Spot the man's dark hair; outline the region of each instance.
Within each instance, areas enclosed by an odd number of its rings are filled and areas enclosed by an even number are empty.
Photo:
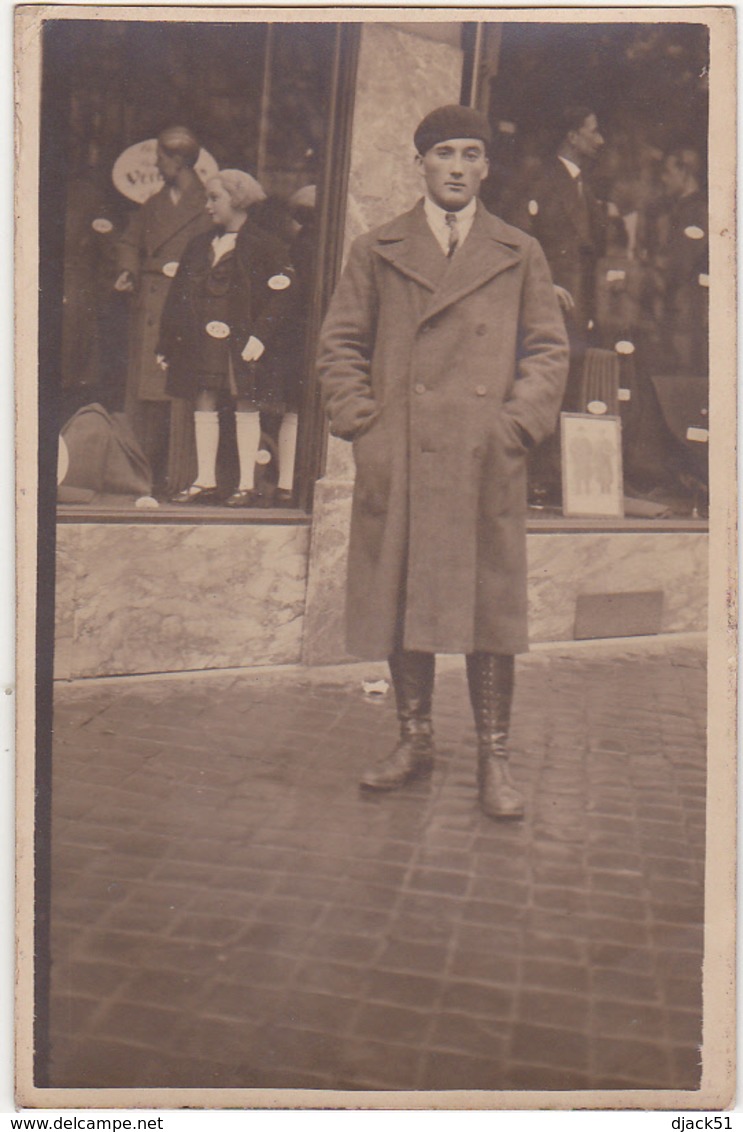
[[[185,126],[173,126],[165,129],[159,134],[158,141],[164,151],[171,156],[180,156],[187,167],[193,167],[198,160],[200,149],[199,143],[193,132]]]
[[[577,104],[572,104],[563,108],[560,115],[561,140],[565,140],[570,132],[578,130],[583,126],[588,117],[596,112],[588,106]]]

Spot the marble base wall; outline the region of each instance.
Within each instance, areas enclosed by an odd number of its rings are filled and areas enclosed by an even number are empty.
[[[330,664],[350,659],[344,647],[345,587],[351,484],[320,481],[312,539],[313,570],[308,578],[309,528],[282,526],[171,526],[64,524],[57,531],[57,565],[55,671],[58,679],[297,663]],[[532,642],[573,640],[576,602],[579,595],[663,591],[663,633],[705,630],[707,594],[707,536],[703,533],[643,533],[529,533],[528,541],[530,630]]]
[[[310,529],[298,526],[262,526],[62,524],[57,529],[57,554],[55,675],[70,678],[295,663],[301,658]]]
[[[315,489],[313,522],[302,660],[307,665],[338,663],[349,658],[345,652],[344,642],[345,628],[345,584],[347,567],[352,491],[352,485],[347,482],[325,479],[318,482]]]
[[[707,629],[708,541],[707,533],[638,531],[634,532],[529,533],[527,537],[530,634],[534,642],[573,640],[577,597],[582,595],[625,594],[660,590],[663,595],[662,633],[703,631]]]

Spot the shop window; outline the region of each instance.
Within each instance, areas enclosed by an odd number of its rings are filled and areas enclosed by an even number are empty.
[[[560,432],[531,456],[529,472],[530,515],[534,523],[569,520],[587,525],[593,494],[597,516],[615,522],[615,498],[602,499],[601,483],[617,460],[615,430],[592,427],[591,417],[612,417],[620,424],[623,495],[620,512],[627,521],[705,522],[708,504],[708,215],[706,185],[709,49],[707,27],[693,24],[554,24],[516,23],[480,25],[471,32],[478,66],[466,72],[467,94],[489,115],[495,138],[490,175],[482,190],[487,208],[541,240],[555,279],[574,306],[565,314],[571,342],[571,369],[564,410],[589,418],[580,434],[591,455],[577,473],[572,463],[569,437],[560,444]],[[570,105],[595,114],[602,143],[582,160],[581,183],[571,199],[570,178],[556,158],[567,129],[560,113]],[[593,489],[585,492],[576,513],[570,514],[577,480]]]
[[[357,28],[326,23],[172,22],[53,18],[44,25],[40,236],[41,258],[40,406],[42,463],[59,441],[58,518],[143,521],[302,521],[311,505],[313,483],[320,471],[325,432],[311,366],[318,327],[337,273],[345,192],[346,135],[350,125]],[[189,239],[202,239],[205,273],[210,270],[212,222],[205,209],[205,186],[218,169],[238,169],[255,177],[266,197],[247,203],[247,226],[273,238],[272,254],[282,253],[267,279],[272,305],[265,326],[283,317],[283,329],[261,359],[245,364],[216,337],[208,445],[205,455],[194,378],[185,395],[173,396],[171,369],[157,362],[164,302],[176,283]],[[193,177],[165,186],[155,163],[157,137],[171,126],[188,127],[201,146]],[[233,286],[228,270],[219,286],[199,268],[189,284],[188,316],[208,308],[215,292]],[[201,479],[208,480],[210,460],[215,491],[184,503],[172,501]],[[208,321],[224,337],[235,333],[221,315]],[[159,212],[152,204],[160,190],[171,198]],[[242,485],[253,492],[234,501]],[[235,406],[250,410],[243,421]]]

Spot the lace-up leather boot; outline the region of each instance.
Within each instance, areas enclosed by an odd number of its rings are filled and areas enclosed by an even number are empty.
[[[431,714],[435,667],[435,654],[400,650],[389,656],[389,664],[396,700],[398,718],[400,722],[400,740],[390,755],[366,770],[361,779],[361,787],[368,790],[387,791],[397,789],[414,780],[432,773],[434,752]]]
[[[478,744],[478,785],[480,806],[487,816],[498,819],[521,819],[524,815],[524,800],[511,779],[508,762],[509,758],[507,747],[514,682],[514,657],[509,655],[478,652],[466,656],[466,663],[470,696],[476,725]]]

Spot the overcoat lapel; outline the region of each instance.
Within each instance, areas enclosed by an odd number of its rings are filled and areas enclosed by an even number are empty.
[[[432,293],[436,290],[442,275],[449,265],[426,219],[421,200],[413,209],[387,225],[379,235],[376,250],[379,255],[403,274]]]
[[[491,215],[478,203],[476,215],[464,246],[450,261],[446,259],[428,224],[421,200],[412,210],[384,228],[379,235],[375,251],[403,274],[430,292],[431,297],[422,310],[421,320],[427,320],[461,299],[497,275],[518,263],[521,258],[520,249],[505,236],[505,228],[497,218]]]
[[[477,289],[504,271],[511,268],[521,261],[521,252],[516,244],[506,237],[500,221],[485,210],[484,206],[478,203],[477,211],[471,228],[464,245],[455,253],[437,291],[425,312],[425,319],[428,320]]]
[[[177,204],[173,204],[166,185],[153,200],[153,208],[147,217],[145,238],[148,254],[152,254],[204,211],[204,193],[201,184],[197,183],[188,188],[183,194]]]

